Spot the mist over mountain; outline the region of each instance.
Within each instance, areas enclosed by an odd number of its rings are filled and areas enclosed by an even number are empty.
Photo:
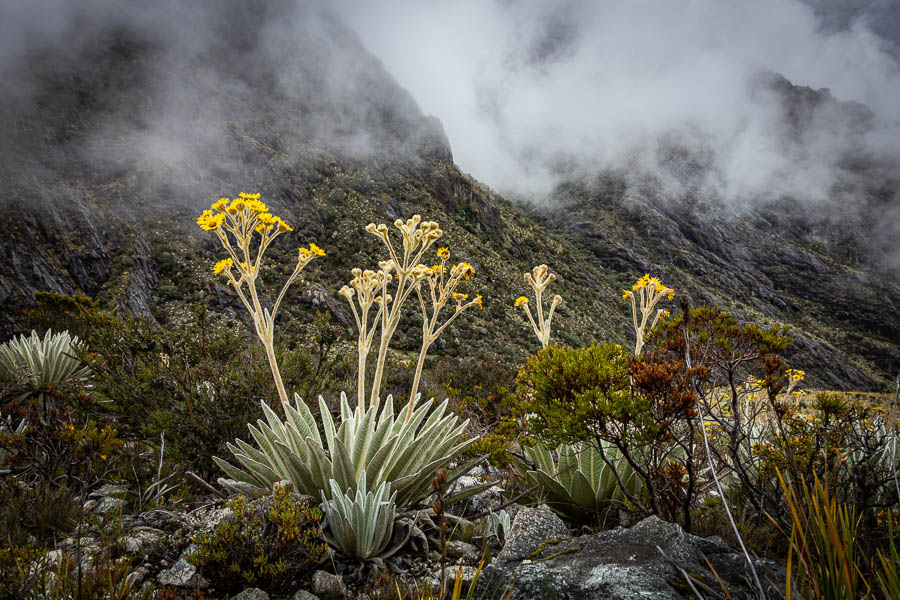
[[[0,142],[0,156],[5,177],[28,184],[72,161],[100,176],[112,176],[124,170],[152,182],[172,186],[180,195],[199,191],[207,177],[219,178],[222,185],[252,187],[260,184],[260,168],[233,139],[237,130],[262,129],[285,134],[277,151],[292,160],[319,154],[325,149],[347,159],[402,161],[431,154],[450,156],[439,122],[423,117],[411,96],[392,81],[378,60],[365,52],[356,37],[316,2],[167,1],[148,3],[134,1],[90,0],[78,3],[56,0],[21,3],[5,2],[0,45],[0,115],[8,133]]]
[[[900,75],[896,54],[897,26],[892,3],[767,0],[760,2],[617,2],[574,0],[547,2],[460,2],[438,5],[405,1],[366,3],[343,0],[341,15],[359,31],[364,42],[424,107],[444,121],[458,164],[497,190],[542,203],[561,182],[590,179],[599,171],[618,171],[637,181],[657,180],[661,196],[680,197],[692,192],[719,201],[738,214],[789,197],[817,218],[858,221],[874,188],[896,187],[900,174]],[[778,76],[822,94],[789,97]],[[883,207],[893,219],[900,201],[895,196]],[[881,233],[880,247],[900,234],[896,228]],[[892,267],[900,265],[899,249],[883,261]]]
[[[326,310],[344,327],[351,322],[338,290],[353,267],[374,265],[378,250],[361,227],[418,213],[441,222],[457,256],[475,265],[485,284],[485,310],[440,342],[436,354],[492,356],[517,364],[534,348],[511,301],[521,293],[522,272],[547,262],[559,275],[558,290],[567,300],[555,323],[554,338],[571,345],[602,339],[626,340],[630,334],[617,299],[635,277],[651,270],[694,302],[720,303],[743,319],[795,326],[793,363],[832,388],[879,388],[900,366],[900,267],[897,109],[900,81],[890,47],[859,18],[826,23],[815,8],[786,0],[769,0],[752,9],[736,3],[689,4],[479,2],[444,4],[217,0],[142,2],[131,0],[0,2],[0,178],[5,190],[0,231],[0,336],[14,332],[35,291],[83,293],[165,325],[177,325],[195,302],[236,320],[245,318],[236,299],[209,273],[218,248],[192,226],[198,212],[219,196],[257,190],[297,231],[271,248],[272,263],[296,254],[296,242],[315,241],[329,251],[327,266],[310,278],[282,318],[287,340],[314,310]],[[399,349],[415,348],[420,324],[411,316],[400,327]]]

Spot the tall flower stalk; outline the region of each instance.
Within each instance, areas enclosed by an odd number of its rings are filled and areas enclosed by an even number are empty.
[[[288,398],[278,366],[274,348],[274,324],[277,313],[288,289],[299,276],[302,270],[313,258],[324,256],[326,252],[311,242],[309,248],[299,247],[298,252],[298,261],[270,310],[263,307],[256,284],[260,271],[263,255],[274,239],[283,233],[292,231],[291,227],[280,218],[270,213],[267,206],[259,200],[260,194],[241,194],[233,200],[223,197],[202,213],[197,222],[202,229],[215,232],[229,256],[217,262],[213,268],[215,275],[224,274],[253,320],[256,332],[265,349],[267,357],[281,401],[287,404]]]
[[[470,302],[467,295],[456,291],[461,281],[471,279],[476,270],[467,262],[457,263],[448,269],[446,264],[450,256],[450,251],[444,246],[436,252],[441,263],[430,267],[424,280],[428,285],[428,303],[421,289],[423,285],[420,281],[415,287],[423,319],[423,337],[408,405],[407,420],[411,416],[415,403],[418,388],[426,356],[431,345],[450,324],[465,310],[473,306],[483,307],[482,295],[478,294]],[[455,309],[443,323],[439,325],[439,315],[444,306],[452,301]]]
[[[663,309],[654,310],[658,302],[665,297],[671,301],[674,296],[674,290],[662,284],[658,278],[645,274],[632,286],[632,290],[623,290],[622,299],[630,299],[632,307],[633,325],[636,336],[635,348],[634,352],[635,356],[639,356],[645,343],[645,334],[650,316],[654,317],[648,329],[654,328],[661,317],[668,316],[668,311]]]
[[[381,328],[377,361],[371,389],[369,408],[377,408],[380,398],[380,389],[389,344],[399,322],[402,306],[415,288],[417,283],[427,276],[427,268],[421,262],[424,253],[443,233],[436,222],[430,221],[422,222],[420,215],[415,215],[405,222],[399,219],[393,224],[400,230],[402,237],[402,252],[398,254],[390,238],[387,226],[383,224],[377,226],[373,223],[367,225],[366,231],[380,238],[389,252],[389,259],[380,263],[381,270],[392,277],[385,276],[382,281],[381,296],[384,307],[380,313]],[[392,294],[389,293],[389,285],[393,280],[397,281]]]
[[[386,281],[393,277],[384,270],[375,271],[356,268],[351,271],[354,276],[349,285],[340,289],[339,294],[345,297],[350,304],[358,330],[358,365],[357,406],[365,408],[365,387],[367,359],[380,321],[380,317],[386,304],[390,302],[390,295],[387,300],[378,294],[383,288]],[[373,304],[378,306],[370,325],[369,314]]]
[[[405,221],[398,219],[394,224],[402,236],[402,251],[395,247],[386,225],[369,224],[365,230],[381,239],[388,252],[388,258],[380,262],[378,271],[356,269],[352,271],[354,278],[338,292],[348,300],[358,329],[358,369],[357,398],[358,406],[365,412],[367,399],[369,409],[377,409],[380,399],[380,390],[389,344],[399,322],[403,305],[413,292],[417,293],[423,318],[423,338],[406,415],[407,422],[413,413],[425,358],[430,347],[440,334],[461,312],[470,307],[482,305],[481,295],[468,302],[468,295],[456,292],[459,281],[471,279],[476,270],[465,261],[448,268],[449,250],[440,247],[437,254],[442,263],[430,267],[422,263],[425,252],[444,234],[435,221],[422,221],[418,214]],[[370,388],[366,390],[367,359],[372,349],[376,332],[379,336],[377,360]],[[455,310],[445,322],[439,323],[439,314],[444,306],[455,301]],[[430,294],[430,307],[422,288],[426,280]]]
[[[550,283],[556,279],[555,274],[549,272],[547,265],[543,264],[533,268],[532,273],[524,273],[524,279],[534,291],[537,320],[533,316],[529,307],[529,299],[525,296],[520,296],[515,302],[516,307],[522,307],[531,325],[543,348],[546,348],[549,342],[552,318],[556,309],[563,300],[558,294],[553,297],[549,311],[545,318],[543,308],[543,292]]]

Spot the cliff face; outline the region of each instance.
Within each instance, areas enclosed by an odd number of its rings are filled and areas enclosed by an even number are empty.
[[[272,268],[289,263],[299,244],[314,240],[330,254],[309,273],[283,317],[283,330],[289,338],[312,310],[330,309],[339,323],[351,324],[337,291],[355,266],[370,267],[381,254],[376,241],[361,230],[367,222],[388,222],[417,213],[442,223],[454,257],[472,263],[479,272],[470,291],[485,294],[485,310],[446,332],[435,350],[436,354],[489,356],[520,361],[537,347],[511,302],[525,291],[521,273],[544,261],[560,276],[555,291],[567,299],[555,322],[554,339],[563,344],[629,338],[620,289],[648,270],[697,302],[718,303],[748,319],[790,323],[797,332],[793,362],[826,386],[842,388],[875,388],[900,367],[900,289],[894,276],[881,274],[869,251],[839,225],[805,218],[786,201],[740,216],[697,196],[667,197],[653,181],[636,181],[625,174],[607,173],[559,187],[553,205],[564,209],[542,212],[510,203],[458,171],[439,122],[422,114],[414,101],[341,23],[319,8],[287,2],[210,2],[175,4],[178,20],[167,14],[164,28],[153,10],[127,18],[111,15],[76,42],[30,49],[4,85],[0,116],[0,176],[5,192],[0,235],[0,335],[11,336],[36,290],[87,294],[165,324],[178,324],[188,304],[199,301],[228,316],[244,318],[235,300],[209,272],[218,255],[214,240],[194,227],[195,216],[219,196],[255,190],[297,230],[270,250]],[[401,348],[415,349],[420,323],[410,315],[397,333]]]

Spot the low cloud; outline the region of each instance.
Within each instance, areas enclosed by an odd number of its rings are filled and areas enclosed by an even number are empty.
[[[787,195],[816,203],[834,203],[836,191],[858,183],[852,159],[870,159],[891,170],[900,164],[900,70],[892,53],[894,42],[874,32],[868,4],[856,1],[855,12],[841,11],[823,0],[812,5],[793,0],[665,2],[586,0],[465,0],[443,3],[396,0],[375,3],[339,0],[337,10],[425,110],[443,120],[457,163],[481,180],[500,191],[540,200],[564,179],[609,168],[655,176],[676,186],[688,185],[739,206]],[[830,89],[835,100],[861,102],[873,111],[837,110],[833,103],[810,107],[799,131],[789,130],[793,110],[770,84],[773,72],[781,74],[796,85]],[[701,180],[668,162],[672,147],[685,148],[705,166]]]

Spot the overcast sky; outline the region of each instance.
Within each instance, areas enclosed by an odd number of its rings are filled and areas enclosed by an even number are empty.
[[[338,0],[337,7],[344,20],[359,33],[364,44],[413,95],[426,113],[434,114],[444,123],[458,165],[495,189],[536,197],[546,194],[568,169],[613,167],[640,164],[652,169],[659,139],[672,139],[713,153],[717,188],[726,198],[743,199],[774,192],[820,197],[835,183],[834,170],[846,146],[846,130],[832,128],[824,114],[802,148],[786,147],[780,131],[782,115],[774,97],[750,92],[750,83],[762,69],[781,73],[795,84],[830,88],[836,99],[862,101],[877,114],[881,124],[854,142],[881,156],[900,157],[900,141],[895,124],[900,120],[900,71],[892,54],[894,41],[873,33],[870,24],[893,10],[881,0],[842,3],[814,0],[824,14],[797,0],[705,1],[537,0],[378,1]],[[855,6],[837,14],[835,7]]]

